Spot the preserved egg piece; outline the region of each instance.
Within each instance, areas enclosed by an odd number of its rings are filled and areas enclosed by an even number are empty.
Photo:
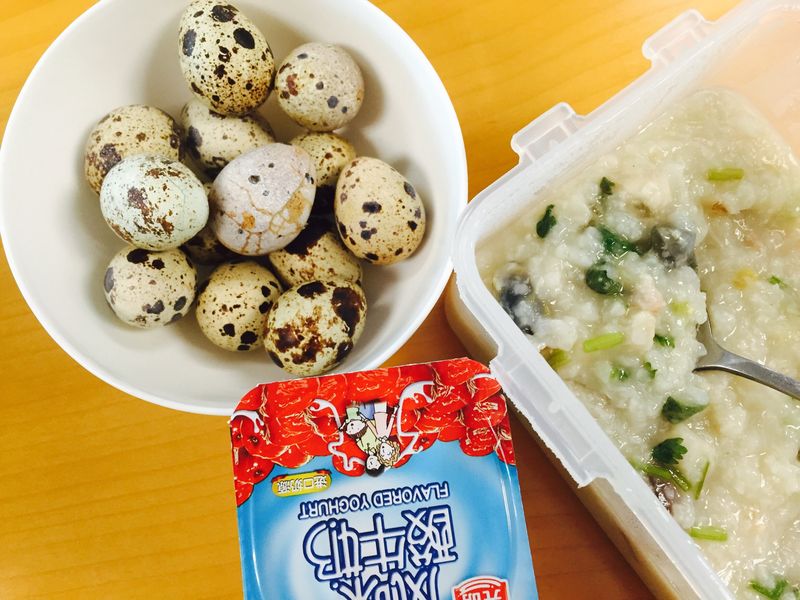
[[[694,268],[696,264],[694,253],[696,238],[695,232],[669,226],[662,225],[653,227],[651,234],[651,248],[668,268],[674,268],[688,265]]]
[[[526,274],[518,273],[512,273],[502,280],[498,290],[500,303],[502,307],[520,329],[527,335],[533,335],[535,323],[541,311],[539,302],[534,293],[530,279]]]

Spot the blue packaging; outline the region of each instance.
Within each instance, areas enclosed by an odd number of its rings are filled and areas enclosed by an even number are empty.
[[[267,384],[256,387],[243,398],[230,420],[245,599],[339,600],[529,600],[537,598],[504,394],[485,366],[466,358],[441,362]]]

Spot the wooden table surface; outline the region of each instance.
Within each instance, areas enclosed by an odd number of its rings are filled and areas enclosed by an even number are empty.
[[[90,375],[64,353],[42,329],[22,299],[4,259],[0,261],[0,559],[0,598],[195,598],[242,597],[228,434],[225,419],[174,412],[127,396]],[[736,3],[732,0],[380,0],[376,3],[409,32],[434,64],[452,98],[462,126],[468,156],[470,197],[516,164],[509,143],[511,135],[556,102],[567,101],[581,114],[592,110],[648,68],[639,51],[645,38],[685,9],[696,7],[708,18],[717,18]],[[649,598],[649,593],[524,431],[516,426],[515,441],[519,473],[540,596],[545,599]],[[76,17],[94,2],[90,0],[1,0],[0,5],[0,125],[3,129],[22,83],[47,46]],[[390,365],[465,355],[464,349],[447,326],[441,301],[413,338],[391,360]]]

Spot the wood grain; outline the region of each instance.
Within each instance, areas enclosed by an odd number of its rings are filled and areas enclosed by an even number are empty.
[[[26,306],[3,259],[0,263],[0,423],[0,598],[233,598],[242,596],[226,419],[178,413],[137,400],[102,383],[73,362],[46,334]],[[376,3],[407,30],[429,57],[445,83],[460,118],[467,149],[471,196],[516,164],[508,143],[512,134],[554,103],[567,100],[579,113],[589,112],[648,68],[639,50],[644,38],[691,5],[713,19],[734,5],[734,0],[563,0],[559,2],[532,0],[380,0]],[[648,592],[525,432],[515,423],[517,458],[540,596],[545,599],[648,598]],[[65,26],[93,3],[89,0],[3,0],[0,10],[0,122],[3,129],[19,89],[42,52]],[[462,346],[448,329],[441,302],[416,334],[390,361],[391,365],[464,355]]]

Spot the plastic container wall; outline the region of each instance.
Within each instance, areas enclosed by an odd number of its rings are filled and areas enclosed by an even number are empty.
[[[475,198],[461,219],[454,254],[459,298],[499,349],[490,365],[511,399],[546,445],[581,488],[599,479],[606,480],[627,506],[636,520],[625,533],[635,545],[635,535],[645,535],[662,550],[685,580],[677,588],[690,589],[700,598],[725,599],[733,596],[686,533],[676,523],[574,395],[508,317],[480,279],[475,247],[525,210],[533,209],[542,190],[557,185],[603,153],[610,151],[676,101],[698,89],[721,85],[736,91],[755,105],[796,151],[800,148],[800,19],[800,0],[789,2],[752,1],[744,3],[714,23],[707,21],[695,10],[684,13],[646,40],[642,52],[652,65],[644,75],[587,116],[577,115],[570,106],[561,102],[514,135],[511,145],[521,158],[518,165]],[[674,582],[664,581],[664,589],[677,590]]]

